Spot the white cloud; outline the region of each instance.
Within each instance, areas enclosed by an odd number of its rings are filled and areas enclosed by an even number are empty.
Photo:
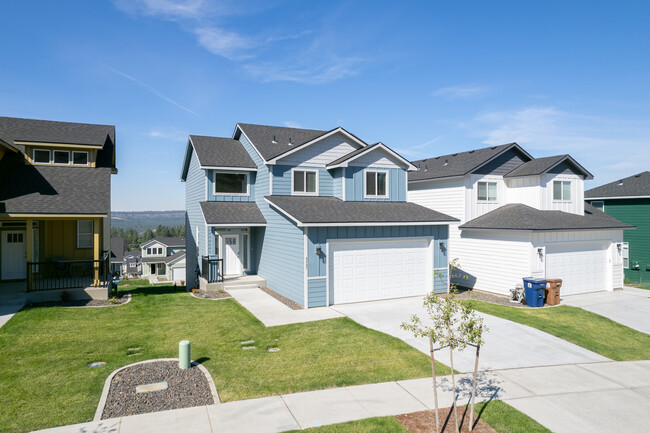
[[[233,32],[229,32],[215,27],[209,27],[205,28],[200,28],[195,31],[199,44],[212,53],[226,58],[230,60],[243,60],[252,57],[246,51],[256,45],[254,41],[250,39]]]
[[[481,86],[476,86],[458,85],[456,86],[452,86],[440,88],[433,92],[432,96],[439,97],[444,97],[448,99],[461,99],[475,97],[485,93],[488,91],[487,87]]]
[[[188,137],[188,133],[186,131],[182,131],[176,128],[160,128],[158,129],[153,129],[145,134],[147,137],[166,140],[174,142],[183,142],[187,141]]]
[[[193,18],[201,16],[205,11],[207,4],[202,0],[114,0],[115,7],[123,11],[132,14],[141,14],[153,16],[158,16],[175,19],[184,18]]]
[[[299,123],[295,121],[284,121],[283,123],[286,127],[293,128],[302,128],[302,125]]]
[[[295,65],[293,61],[279,61],[267,62],[263,61],[255,62],[251,62],[244,65],[244,69],[253,77],[263,82],[286,81],[307,84],[321,84],[356,75],[359,71],[358,67],[364,60],[352,57],[348,58],[328,57],[317,62],[299,65]]]

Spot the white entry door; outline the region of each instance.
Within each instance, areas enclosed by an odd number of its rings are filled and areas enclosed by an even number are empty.
[[[24,279],[26,276],[26,254],[25,231],[6,231],[2,233],[2,240],[1,244],[2,252],[2,263],[1,265],[2,279],[6,280],[17,279]]]
[[[433,258],[429,240],[423,239],[407,239],[401,240],[343,242],[331,242],[329,256],[330,304],[358,302],[421,295],[433,290]]]
[[[567,295],[590,292],[610,290],[610,281],[608,275],[607,244],[599,243],[581,243],[583,244],[547,245],[546,250],[546,278],[558,278],[563,280],[560,291],[560,295]]]
[[[240,252],[239,235],[224,235],[223,240],[225,253],[224,256],[224,275],[240,275],[242,272],[242,265],[240,257]]]

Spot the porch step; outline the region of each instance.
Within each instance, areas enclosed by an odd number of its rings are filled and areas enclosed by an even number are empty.
[[[227,290],[248,289],[255,289],[260,287],[256,284],[248,283],[243,284],[239,283],[241,284],[237,284],[231,285],[233,284],[224,285],[224,290],[229,291]]]

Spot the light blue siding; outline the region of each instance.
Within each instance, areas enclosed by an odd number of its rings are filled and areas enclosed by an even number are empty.
[[[257,233],[263,233],[263,240],[257,239],[256,243],[259,256],[259,262],[257,270],[258,275],[266,279],[266,283],[269,288],[297,303],[304,306],[304,244],[303,231],[267,204],[263,197],[269,194],[269,170],[251,144],[243,134],[238,138],[257,166],[258,170],[256,178],[255,199],[267,223],[266,229]],[[274,189],[274,194],[278,193]]]
[[[343,179],[342,181],[343,175],[343,168],[338,168],[331,171],[333,180],[332,195],[340,199],[343,199]]]
[[[388,188],[389,194],[389,198],[364,198],[364,189],[365,185],[364,178],[366,168],[362,167],[353,166],[345,168],[346,182],[346,200],[351,201],[406,201],[406,192],[407,188],[406,171],[402,169],[395,168],[387,169],[376,169],[388,171],[389,184]]]
[[[205,172],[201,169],[195,152],[191,148],[191,156],[186,181],[186,275],[188,287],[198,287],[198,279],[197,270],[200,266],[200,257],[204,252],[206,240],[205,235],[205,227],[203,218],[199,203],[205,200]],[[198,228],[199,239],[196,239],[197,231]]]
[[[438,294],[441,293],[446,293],[448,288],[448,271],[447,267],[442,269],[436,269],[434,273],[434,293]]]
[[[318,279],[308,280],[309,293],[308,298],[308,307],[317,307],[326,305],[326,278],[320,278]]]
[[[281,165],[272,166],[273,174],[273,195],[292,195],[292,178],[291,180],[293,166]],[[326,169],[322,167],[298,167],[307,170],[318,170],[318,191],[320,196],[333,196],[333,178],[331,173]]]
[[[215,174],[213,170],[207,171],[208,185],[207,184],[208,192],[208,201],[225,201],[246,202],[255,200],[255,182],[256,172],[248,172],[249,194],[248,196],[241,196],[237,195],[233,196],[223,195],[214,195],[214,182]]]

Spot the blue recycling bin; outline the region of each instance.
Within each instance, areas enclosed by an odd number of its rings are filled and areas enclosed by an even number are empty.
[[[536,278],[523,278],[523,280],[525,291],[525,296],[527,305],[534,308],[539,307],[543,307],[545,290],[547,283],[546,279]]]

